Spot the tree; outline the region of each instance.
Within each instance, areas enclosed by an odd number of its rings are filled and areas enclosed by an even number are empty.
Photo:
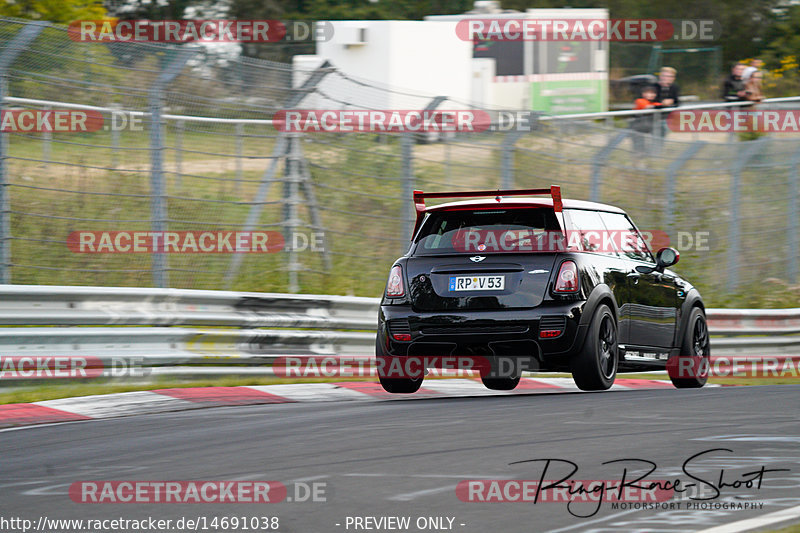
[[[767,32],[764,40],[765,44],[763,58],[768,65],[773,68],[779,68],[781,63],[781,59],[792,56],[797,57],[800,53],[800,6],[795,5],[788,8],[779,14],[777,22]]]
[[[41,20],[67,24],[72,21],[79,20],[94,20],[103,18],[106,13],[102,0],[16,0],[12,2],[7,0],[0,5],[0,17],[8,17],[24,19]]]
[[[781,4],[781,0],[761,0],[757,2],[750,0],[696,0],[689,2],[682,0],[661,0],[657,2],[636,0],[502,0],[503,8],[523,11],[529,8],[554,8],[559,7],[586,8],[607,8],[612,19],[658,19],[683,20],[692,19],[715,20],[721,27],[721,35],[717,41],[692,43],[684,41],[663,44],[677,48],[694,45],[718,45],[722,47],[724,60],[728,63],[742,58],[756,56],[763,48],[765,43],[762,38],[775,22],[776,8]]]

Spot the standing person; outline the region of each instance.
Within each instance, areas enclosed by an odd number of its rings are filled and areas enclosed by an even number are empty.
[[[755,70],[747,73],[743,76],[744,80],[745,95],[744,99],[753,103],[750,109],[754,109],[756,104],[762,101],[764,97],[761,91],[761,87],[763,74],[760,70]],[[750,129],[747,131],[755,132],[760,131],[755,121],[756,119],[752,116],[747,119],[750,121]]]
[[[745,82],[751,77],[753,73],[760,70],[763,64],[763,61],[759,59],[754,59],[750,61],[749,65],[743,69],[742,78]]]
[[[679,92],[679,87],[675,82],[677,70],[669,66],[665,66],[660,69],[658,81],[658,85],[656,86],[657,92],[655,101],[659,103],[664,107],[676,107],[680,105]]]
[[[656,86],[656,96],[655,101],[659,103],[660,107],[669,108],[677,107],[680,105],[679,88],[675,81],[677,72],[675,68],[665,66],[660,69],[658,83]],[[668,113],[659,113],[659,117],[662,118],[660,131],[662,140],[666,135],[668,130],[666,121]]]
[[[759,69],[750,73],[744,82],[745,94],[745,100],[756,102],[761,102],[764,98],[761,90],[763,74]]]
[[[743,63],[736,63],[732,68],[731,73],[726,79],[723,85],[722,98],[726,101],[741,101],[746,99],[746,93],[742,76],[745,66]]]

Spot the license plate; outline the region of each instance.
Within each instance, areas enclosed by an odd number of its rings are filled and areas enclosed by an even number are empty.
[[[504,290],[504,276],[451,276],[449,279],[449,291],[485,291]]]

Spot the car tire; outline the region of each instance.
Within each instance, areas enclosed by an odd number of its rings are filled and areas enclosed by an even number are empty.
[[[519,384],[521,377],[521,368],[518,362],[510,369],[502,371],[500,362],[494,358],[489,358],[490,363],[488,371],[488,374],[481,373],[481,380],[485,387],[491,390],[507,391],[515,389]]]
[[[481,381],[488,389],[495,390],[506,391],[515,389],[519,383],[521,378],[519,376],[515,377],[506,377],[494,378],[481,376]]]
[[[380,384],[386,392],[397,394],[408,394],[417,392],[421,386],[424,378],[415,379],[409,378],[385,378],[379,377]]]
[[[571,370],[573,378],[579,389],[588,391],[607,390],[614,384],[618,363],[617,322],[608,305],[601,304],[593,315],[582,349],[571,360]]]
[[[701,388],[707,383],[710,354],[710,345],[707,322],[703,310],[698,307],[693,307],[683,337],[680,349],[680,354],[676,357],[702,357],[706,359],[704,368],[707,370],[701,375],[685,378],[671,377],[671,381],[676,388]],[[699,365],[692,365],[694,369]]]
[[[379,375],[379,381],[382,387],[386,392],[396,394],[409,394],[417,392],[421,386],[424,379],[424,375],[416,379],[412,378],[397,378],[383,377]],[[387,357],[379,338],[376,341],[376,358]]]

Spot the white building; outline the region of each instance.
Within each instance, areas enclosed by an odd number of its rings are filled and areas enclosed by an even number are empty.
[[[606,111],[608,103],[608,43],[603,41],[497,41],[475,42],[463,36],[464,20],[480,18],[503,19],[608,20],[607,9],[531,9],[524,13],[497,12],[494,3],[475,3],[485,11],[456,15],[430,16],[424,21],[332,21],[333,35],[329,41],[318,41],[316,56],[295,56],[295,84],[300,85],[306,76],[305,72],[317,67],[326,60],[346,76],[388,89],[383,91],[354,83],[336,75],[325,77],[319,87],[325,96],[315,95],[303,101],[302,106],[309,108],[365,107],[375,109],[421,109],[435,96],[447,96],[449,100],[438,109],[454,109],[469,106],[506,109],[530,109],[555,114]]]
[[[295,86],[301,84],[310,69],[314,69],[326,60],[344,74],[355,80],[392,91],[376,89],[346,80],[335,74],[324,78],[320,85],[321,92],[332,98],[326,102],[324,97],[316,95],[313,102],[306,98],[303,107],[326,108],[338,108],[346,106],[342,102],[355,106],[364,106],[375,109],[423,109],[432,97],[442,95],[463,103],[471,102],[472,44],[455,37],[455,22],[401,21],[331,21],[334,36],[327,42],[318,41],[316,56],[295,56],[294,63],[296,69]],[[459,106],[453,102],[446,102],[439,109],[454,109]]]

